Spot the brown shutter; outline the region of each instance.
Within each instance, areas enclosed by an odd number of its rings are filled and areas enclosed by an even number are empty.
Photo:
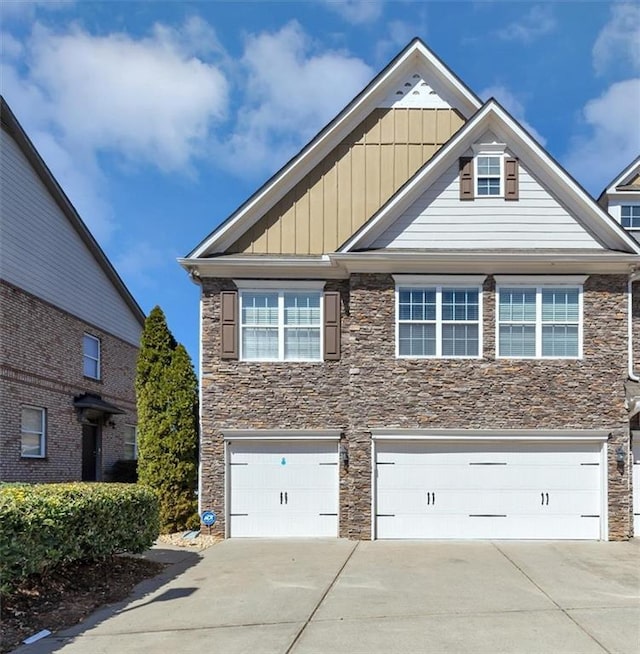
[[[324,360],[340,360],[341,331],[340,322],[340,292],[324,292]]]
[[[221,359],[238,359],[239,354],[238,349],[238,291],[221,291]]]
[[[505,159],[505,200],[519,200],[519,195],[518,164],[518,160],[513,158]]]
[[[462,157],[459,159],[460,181],[460,200],[474,200],[474,179],[473,158],[469,157]]]

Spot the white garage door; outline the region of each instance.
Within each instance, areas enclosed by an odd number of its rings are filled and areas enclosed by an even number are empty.
[[[338,442],[314,441],[234,441],[228,443],[229,499],[229,537],[338,537]]]
[[[376,445],[376,534],[378,538],[577,539],[599,539],[601,535],[601,443],[439,443],[379,441]]]

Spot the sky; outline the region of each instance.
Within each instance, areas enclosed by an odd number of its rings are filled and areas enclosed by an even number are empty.
[[[198,289],[175,260],[187,254],[337,114],[413,37],[419,37],[483,100],[493,96],[504,105],[589,192],[596,195],[640,153],[640,3],[571,2],[427,2],[360,0],[158,2],[0,0],[0,89],[32,141],[144,311],[160,305],[177,340],[185,345],[198,367]]]

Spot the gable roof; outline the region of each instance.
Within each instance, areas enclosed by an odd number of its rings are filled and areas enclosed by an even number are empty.
[[[619,189],[618,187],[625,186],[640,173],[640,155],[635,160],[630,163],[620,174],[609,183],[599,196],[598,201],[600,201],[605,195],[609,195],[621,190],[640,191],[640,188]]]
[[[420,39],[416,38],[380,72],[358,96],[354,99],[294,157],[229,217],[188,254],[186,258],[202,258],[223,252],[258,221],[275,203],[318,164],[329,153],[336,143],[343,139],[379,105],[386,102],[394,85],[416,69],[423,72],[439,95],[446,95],[461,113],[468,119],[483,105],[480,100]]]
[[[49,193],[80,237],[83,242],[130,310],[138,323],[143,327],[145,320],[144,313],[87,227],[38,152],[2,95],[0,95],[0,117],[2,129],[6,131],[13,139]]]
[[[585,228],[609,249],[613,250],[640,254],[640,245],[622,229],[620,225],[601,209],[581,185],[574,179],[542,148],[528,132],[523,128],[492,98],[400,189],[387,202],[383,207],[336,251],[340,253],[347,253],[366,248],[405,210],[418,198],[425,188],[431,184],[471,146],[473,141],[489,129],[505,141],[515,156],[522,159],[541,182],[581,221]]]

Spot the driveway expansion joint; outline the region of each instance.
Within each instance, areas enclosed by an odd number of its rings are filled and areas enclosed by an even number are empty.
[[[566,609],[561,606],[516,563],[493,541],[491,541],[493,545],[504,558],[508,561],[534,586],[551,602],[556,606],[558,610],[562,613],[602,649],[602,650],[608,654],[612,654],[611,650],[606,647],[592,634],[586,629],[572,616],[567,612],[572,609]]]
[[[357,541],[349,553],[342,565],[337,572],[318,602],[301,628],[297,633],[289,646],[283,654],[290,654],[300,638],[302,634],[309,624],[317,612],[323,602],[335,584],[352,557],[359,545],[360,541]]]

